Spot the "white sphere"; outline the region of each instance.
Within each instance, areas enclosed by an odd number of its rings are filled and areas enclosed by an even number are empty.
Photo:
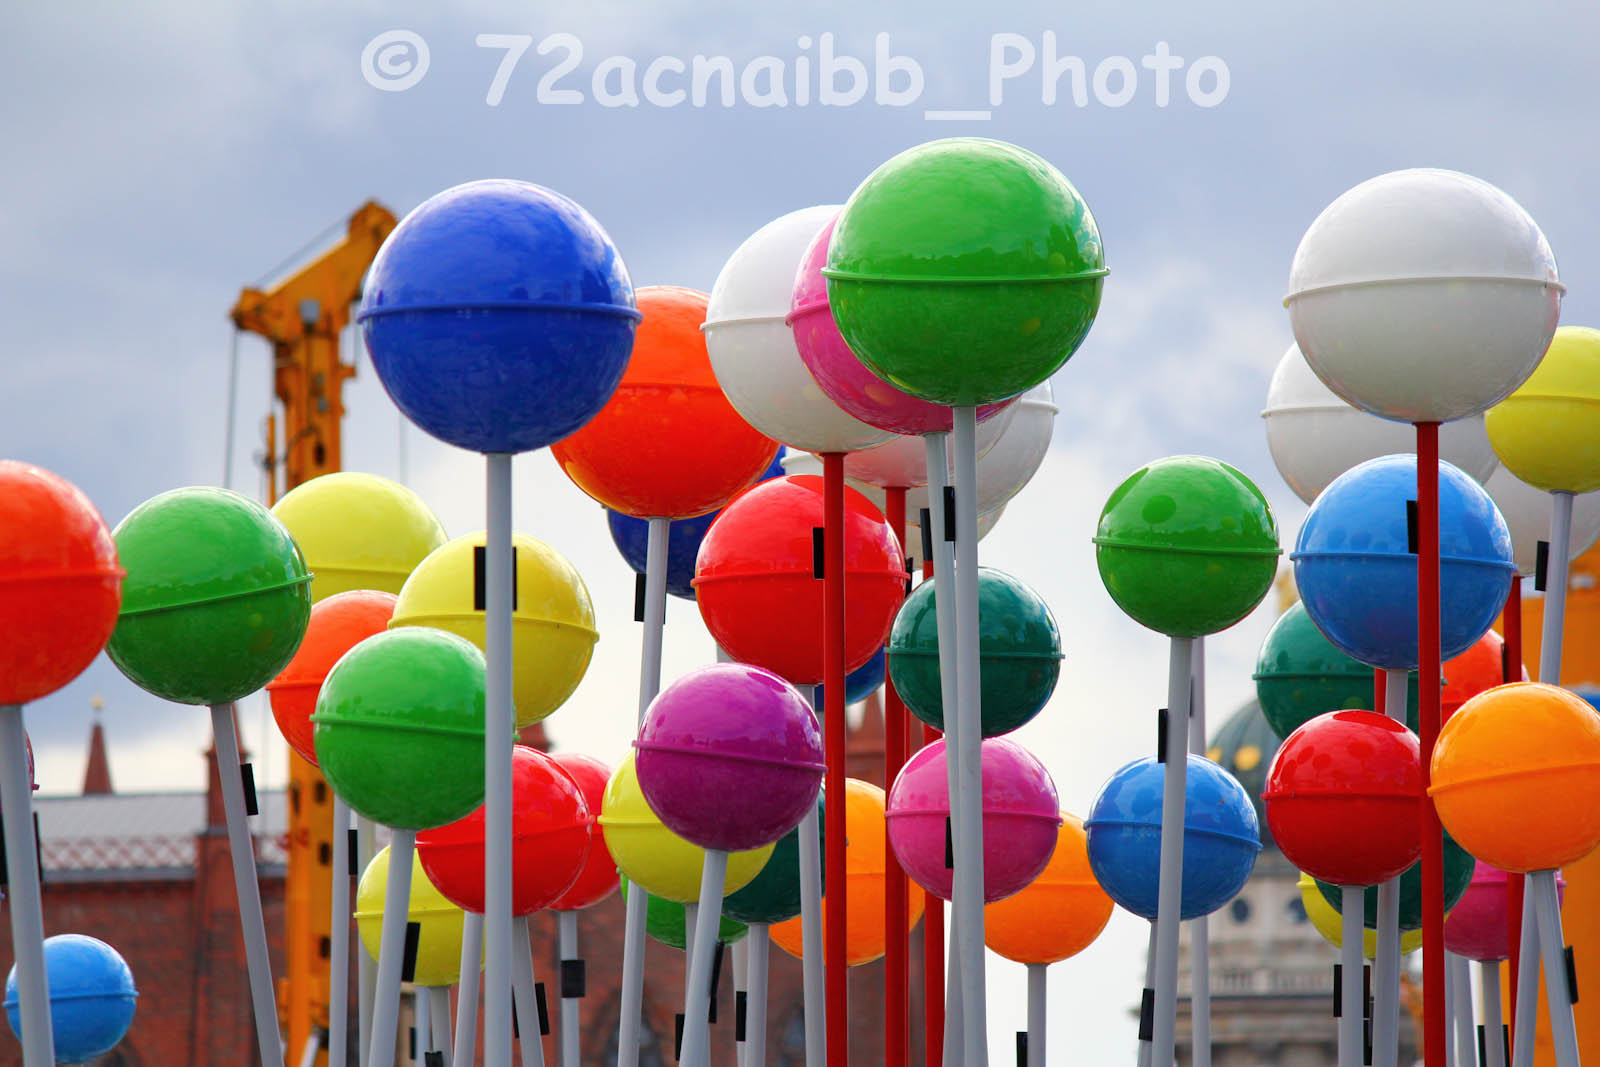
[[[1512,539],[1514,560],[1519,574],[1525,577],[1535,574],[1538,541],[1549,541],[1553,506],[1552,494],[1524,483],[1504,467],[1500,467],[1484,486],[1507,522]],[[1574,559],[1600,541],[1600,491],[1574,496],[1571,535],[1571,555]]]
[[[925,485],[927,480],[925,438],[915,435],[895,435],[891,440],[864,450],[847,454],[844,463],[846,476],[875,486],[909,488]],[[978,423],[975,442],[980,463],[1010,426],[1018,405],[1013,403],[983,422]]]
[[[977,463],[977,511],[980,517],[1000,508],[1025,486],[1037,470],[1048,450],[1057,411],[1050,382],[1046,380],[1021,395],[1011,406],[1015,411],[1010,424]],[[926,487],[913,488],[908,495],[908,516],[914,517],[920,509],[928,506]]]
[[[1537,367],[1556,328],[1562,291],[1553,253],[1534,220],[1511,197],[1487,182],[1452,170],[1418,169],[1382,174],[1347,191],[1324,210],[1305,233],[1293,258],[1286,303],[1297,342],[1314,371],[1336,394],[1365,411],[1401,422],[1445,422],[1483,411],[1512,393]]]
[[[799,264],[812,239],[840,210],[836,204],[794,211],[767,224],[744,241],[724,265],[711,291],[703,330],[714,374],[733,407],[756,429],[792,448],[822,452],[852,452],[883,442],[893,435],[847,415],[821,390],[800,358],[791,327],[786,323]]]
[[[1353,407],[1333,393],[1308,366],[1297,345],[1291,344],[1273,373],[1263,414],[1271,454],[1282,477],[1301,500],[1308,504],[1339,475],[1361,463],[1380,456],[1415,452],[1415,430],[1409,425],[1380,418]],[[1500,466],[1486,434],[1485,416],[1481,412],[1441,426],[1439,436],[1441,456],[1482,484]]]

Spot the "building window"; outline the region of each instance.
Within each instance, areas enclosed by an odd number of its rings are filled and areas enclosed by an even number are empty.
[[[1304,903],[1299,896],[1289,899],[1287,907],[1292,920],[1296,924],[1304,924],[1309,920]]]
[[[1230,904],[1230,914],[1235,922],[1242,924],[1248,920],[1251,910],[1249,901],[1242,897],[1236,897]]]

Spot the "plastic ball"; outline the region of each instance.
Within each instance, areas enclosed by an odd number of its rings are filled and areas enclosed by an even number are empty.
[[[1556,328],[1562,291],[1553,254],[1532,217],[1503,191],[1479,179],[1444,169],[1411,169],[1381,175],[1349,189],[1324,210],[1305,233],[1294,256],[1285,303],[1297,343],[1320,378],[1349,403],[1383,417],[1405,422],[1446,422],[1483,411],[1512,393],[1538,365]]]
[[[734,659],[765,668],[794,684],[813,684],[823,680],[823,582],[815,579],[812,531],[824,525],[823,479],[813,476],[788,476],[760,484],[727,507],[701,543],[694,582],[700,614],[715,641]],[[846,606],[846,671],[862,666],[883,646],[903,597],[906,576],[897,539],[879,511],[863,495],[844,487],[844,538]]]
[[[26,704],[60,689],[82,672],[106,644],[117,623],[123,576],[112,535],[90,500],[73,485],[46,470],[18,461],[0,459],[0,704]]]
[[[546,718],[567,700],[586,674],[597,637],[593,606],[583,580],[568,561],[547,544],[524,534],[512,533],[515,566],[512,629],[513,668],[512,695],[516,725],[519,729]],[[483,530],[451,541],[434,552],[417,567],[400,592],[391,627],[424,626],[446,630],[469,640],[482,651],[485,646],[485,610],[477,598],[476,552],[486,544]]]
[[[132,972],[121,955],[107,943],[83,934],[62,934],[45,938],[43,945],[48,986],[53,1044],[57,1063],[84,1063],[105,1055],[121,1042],[133,1022],[138,995]],[[4,1007],[11,1030],[21,1040],[22,1026],[16,967],[12,966],[6,982]]]
[[[338,593],[361,589],[397,593],[413,569],[447,539],[442,524],[417,494],[401,484],[368,473],[335,472],[316,477],[287,492],[272,508],[273,514],[285,525],[301,550],[313,575],[311,594],[313,604]]]
[[[397,601],[394,594],[367,589],[337,593],[312,606],[306,632],[293,658],[266,687],[275,721],[292,750],[315,767],[314,727],[311,720],[323,682],[336,661],[359,642],[386,629]]]
[[[1422,773],[1418,738],[1397,721],[1372,711],[1349,710],[1325,713],[1305,723],[1285,738],[1272,762],[1262,794],[1272,835],[1288,861],[1318,879],[1342,886],[1374,886],[1403,873],[1420,855]]]
[[[1373,709],[1375,686],[1374,670],[1350,657],[1321,635],[1302,602],[1294,603],[1279,617],[1265,638],[1258,655],[1254,679],[1257,698],[1267,722],[1277,736],[1283,739],[1305,722],[1329,710]],[[1414,671],[1408,679],[1407,724],[1415,730],[1418,712],[1417,678]]]
[[[698,902],[705,850],[674,834],[651,809],[639,785],[634,755],[631,751],[615,770],[606,788],[599,820],[609,849],[621,874],[644,889],[649,895],[686,903]],[[723,894],[728,895],[747,885],[761,870],[773,851],[772,843],[753,849],[729,854]]]
[[[585,867],[591,847],[591,814],[578,783],[550,757],[528,746],[514,745],[512,755],[512,914],[527,915],[550,906],[571,888]],[[451,902],[468,911],[485,913],[485,807],[481,805],[465,817],[448,824],[416,834],[416,853],[432,884]]]
[[[599,412],[613,393],[627,365],[639,316],[626,268],[607,234],[581,206],[556,192],[526,182],[485,179],[456,186],[431,197],[405,217],[384,242],[368,273],[358,317],[378,378],[399,409],[425,432],[451,444],[480,453],[517,453],[542,447],[571,435]]]
[[[853,452],[887,440],[890,434],[848,415],[824,393],[801,359],[794,335],[787,322],[796,273],[805,250],[823,225],[838,211],[837,206],[817,206],[794,211],[766,224],[743,242],[723,266],[711,291],[704,329],[707,348],[717,380],[734,408],[756,429],[792,448],[822,452]]]
[[[1474,859],[1445,833],[1443,837],[1443,907],[1448,914],[1467,890],[1473,875]],[[1402,931],[1418,930],[1423,924],[1421,877],[1421,860],[1406,869],[1399,877],[1399,926]],[[1378,923],[1378,886],[1369,886],[1364,889],[1363,907],[1364,923],[1375,930]],[[1317,888],[1337,913],[1342,906],[1342,888],[1332,883],[1317,880]]]
[[[1273,374],[1262,416],[1275,465],[1289,486],[1304,503],[1311,504],[1319,493],[1339,475],[1362,462],[1385,455],[1415,452],[1415,430],[1410,426],[1374,416],[1345,402],[1324,384],[1306,362],[1297,345],[1291,344]],[[1485,429],[1481,412],[1443,425],[1439,429],[1440,456],[1483,484],[1500,466]]]
[[[418,855],[414,851],[406,922],[419,924],[419,932],[413,982],[418,987],[442,987],[456,984],[459,980],[465,913],[433,886]],[[379,954],[391,852],[387,845],[373,856],[358,882],[354,915],[359,938],[369,956],[376,961]]]
[[[1504,682],[1506,645],[1503,638],[1491,629],[1463,653],[1442,664],[1441,721],[1445,721],[1469,699]],[[1521,677],[1526,678],[1526,668],[1519,665]]]
[[[688,945],[686,904],[648,894],[646,912],[646,932],[650,938],[675,949],[684,950]],[[732,944],[743,938],[749,931],[745,924],[728,916],[724,910],[718,929],[718,940],[726,944]],[[626,877],[620,879],[622,896],[625,901],[629,887]]]
[[[407,627],[368,637],[345,654],[327,675],[313,716],[315,752],[326,780],[354,811],[388,827],[411,829],[439,827],[464,817],[484,801],[485,660],[477,648],[458,636],[430,628]]]
[[[1096,880],[1089,864],[1086,833],[1081,820],[1063,811],[1056,847],[1047,866],[1028,886],[1012,896],[985,906],[984,921],[985,943],[989,949],[1010,960],[1026,964],[1050,964],[1069,958],[1091,945],[1105,927],[1113,911],[1113,902]]]
[[[1016,578],[993,568],[978,568],[978,632],[980,675],[981,734],[986,738],[1008,733],[1032,720],[1045,706],[1057,685],[1062,657],[1060,634],[1050,609],[1036,591]],[[889,640],[889,664],[894,687],[909,710],[922,721],[942,731],[944,726],[935,583],[925,580],[903,603]]]
[[[880,648],[866,664],[848,673],[845,680],[846,706],[852,706],[865,700],[883,686],[887,673],[886,649]],[[826,706],[825,695],[826,687],[818,684],[814,689],[812,703],[813,708],[822,708]]]
[[[885,921],[886,878],[885,849],[885,798],[883,790],[858,779],[846,779],[846,818],[845,879],[847,922],[845,933],[845,957],[847,967],[859,966],[883,957],[887,946],[887,929]],[[802,957],[805,931],[800,915],[769,927],[771,941],[791,956]],[[912,929],[921,917],[924,907],[923,895],[912,891],[909,895],[907,930]],[[823,939],[827,939],[826,892],[823,896]]]
[[[1514,562],[1518,573],[1525,578],[1535,575],[1539,541],[1549,542],[1553,507],[1551,494],[1525,484],[1502,465],[1490,478],[1485,487],[1507,523],[1512,542]],[[1600,491],[1575,496],[1573,500],[1571,530],[1571,558],[1575,559],[1600,541]]]
[[[1497,962],[1509,958],[1507,910],[1508,906],[1508,877],[1506,872],[1477,860],[1466,892],[1449,912],[1444,925],[1445,946],[1448,951],[1479,962]],[[1564,896],[1566,881],[1557,871],[1558,899]]]
[[[1555,870],[1581,859],[1600,845],[1600,807],[1574,800],[1593,796],[1600,787],[1600,712],[1566,689],[1538,683],[1522,682],[1495,687],[1469,700],[1443,725],[1433,752],[1430,791],[1443,826],[1472,856],[1510,872]]]
[[[977,461],[977,508],[980,516],[994,513],[1021,491],[1034,476],[1048,451],[1057,411],[1050,382],[1046,381],[1023,394],[1012,406],[1009,421],[1003,424],[994,443]],[[929,507],[926,487],[916,487],[907,496],[907,518],[914,520],[923,508]],[[981,427],[978,437],[980,445],[984,436]],[[1007,417],[1003,413],[992,422]]]
[[[264,506],[226,489],[198,487],[168,491],[140,505],[114,529],[118,556],[129,573],[123,583],[120,617],[106,648],[109,657],[135,684],[158,697],[183,704],[216,705],[238,700],[260,689],[289,663],[303,637],[309,620],[311,575],[289,532]]]
[[[1487,411],[1486,422],[1489,438],[1502,463],[1522,481],[1546,491],[1580,494],[1600,490],[1600,330],[1586,327],[1558,326],[1546,353],[1533,372],[1511,395]]]
[[[1211,760],[1189,754],[1186,771],[1183,861],[1180,913],[1183,921],[1212,913],[1237,894],[1248,879],[1261,849],[1259,824],[1250,797],[1238,781]],[[1144,757],[1120,768],[1101,789],[1085,822],[1089,861],[1097,881],[1118,905],[1144,918],[1154,920],[1157,912],[1165,767],[1153,757]]]
[[[1061,818],[1055,786],[1047,770],[1030,752],[1007,738],[990,738],[981,742],[984,900],[989,903],[1010,896],[1034,880],[1045,868],[1056,845]],[[950,808],[945,744],[942,738],[923,747],[908,760],[890,788],[887,819],[890,843],[905,872],[928,892],[950,901],[954,871],[946,866],[946,826]]]
[[[1015,145],[979,138],[950,138],[913,147],[882,164],[854,191],[835,226],[824,271],[832,313],[851,350],[879,377],[915,397],[950,406],[975,406],[1014,396],[1044,381],[1075,352],[1095,319],[1106,271],[1099,233],[1089,209],[1074,187],[1047,161]]]
[[[667,684],[650,704],[635,742],[637,780],[649,806],[672,832],[703,848],[732,852],[771,845],[796,826],[815,803],[826,767],[820,724],[805,698],[779,676],[749,664],[726,662],[700,667]]]
[[[1298,883],[1302,904],[1313,926],[1329,944],[1336,948],[1342,947],[1342,915],[1328,901],[1319,890],[1318,883],[1309,875],[1301,872]],[[1422,947],[1423,931],[1419,928],[1400,932],[1400,945],[1402,954],[1409,954]],[[1377,933],[1375,929],[1363,927],[1363,954],[1366,959],[1376,959]]]
[[[748,923],[776,924],[798,916],[801,910],[800,872],[800,830],[798,826],[778,840],[767,863],[751,882],[726,897],[723,903],[723,915]],[[819,854],[819,877],[825,877],[826,834],[823,800],[817,800],[817,834]]]
[[[793,330],[800,357],[822,390],[847,413],[875,427],[901,435],[918,435],[952,430],[952,409],[905,394],[874,374],[851,351],[841,335],[829,308],[826,280],[822,273],[837,215],[817,233],[803,255],[795,282],[788,322]],[[976,415],[981,421],[998,413],[1005,403],[982,406]]]
[[[611,776],[611,768],[597,758],[577,753],[556,752],[550,755],[551,759],[577,783],[585,803],[590,829],[590,844],[586,859],[576,879],[568,890],[548,906],[555,910],[568,911],[586,908],[610,895],[618,887],[618,874],[615,862],[610,855],[599,820],[605,788]]]
[[[1173,456],[1150,463],[1127,478],[1110,496],[1101,514],[1095,542],[1097,563],[1103,584],[1120,608],[1140,624],[1172,637],[1196,637],[1226,629],[1250,614],[1271,587],[1280,553],[1275,520],[1264,496],[1250,480],[1230,465],[1204,456]]]
[[[771,462],[778,446],[744,421],[728,401],[713,374],[702,333],[707,297],[703,292],[675,286],[651,286],[635,292],[642,317],[623,379],[603,409],[578,431],[551,446],[551,454],[575,485],[607,507],[637,517],[688,518],[717,510],[752,483]]]
[[[1338,477],[1314,503],[1302,525],[1291,560],[1302,600],[1319,630],[1347,654],[1376,668],[1417,669],[1417,558],[1408,539],[1408,502],[1416,499],[1417,468],[1415,455],[1395,455],[1368,461]],[[1449,660],[1465,651],[1489,628],[1504,607],[1513,570],[1509,531],[1486,491],[1459,470],[1442,462],[1439,469],[1439,518],[1441,630],[1442,657]]]

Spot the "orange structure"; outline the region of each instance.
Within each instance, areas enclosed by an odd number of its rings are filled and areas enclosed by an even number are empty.
[[[278,463],[282,463],[284,492],[310,479],[341,469],[342,384],[355,373],[355,366],[340,359],[340,339],[350,320],[351,307],[360,297],[362,280],[382,243],[397,223],[393,213],[371,200],[351,215],[344,238],[267,289],[245,288],[230,315],[237,329],[265,337],[273,346],[274,393],[281,406],[283,453],[277,455],[278,417],[270,414],[266,422],[268,505],[277,501]],[[331,915],[332,794],[317,769],[289,751],[287,880],[285,902],[287,975],[278,993],[281,1021],[287,1033],[287,1063],[299,1063],[308,1042],[329,1024],[328,958]],[[326,1051],[317,1054],[318,1067],[326,1064]]]

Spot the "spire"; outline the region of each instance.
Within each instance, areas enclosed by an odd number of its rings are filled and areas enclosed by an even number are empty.
[[[100,716],[103,706],[101,698],[97,695],[92,701],[94,716],[91,731],[88,754],[82,789],[83,796],[113,794],[103,727]]]

